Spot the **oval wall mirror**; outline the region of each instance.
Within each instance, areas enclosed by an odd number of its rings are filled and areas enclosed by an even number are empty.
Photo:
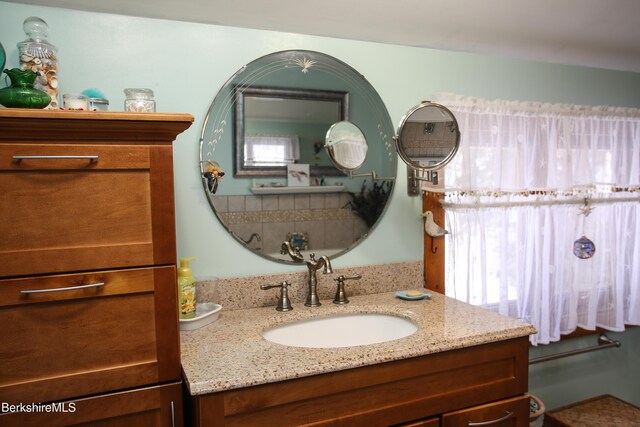
[[[325,141],[325,148],[334,166],[345,173],[356,170],[362,166],[366,159],[368,147],[365,137],[361,130],[354,124],[348,121],[341,121],[332,125],[327,133]]]
[[[265,258],[284,263],[293,263],[289,256],[280,254],[282,243],[288,241],[305,255],[305,251],[334,257],[345,253],[367,237],[383,215],[392,189],[396,171],[396,161],[393,126],[385,106],[375,90],[361,74],[340,60],[319,52],[300,50],[289,50],[263,56],[242,67],[224,84],[215,97],[205,119],[200,139],[200,171],[206,196],[217,218],[232,236],[246,248]],[[360,158],[355,162],[345,160],[340,168],[334,166],[325,147],[327,132],[345,127],[344,121],[354,126],[362,134],[359,143]],[[374,172],[368,177],[350,179],[347,171],[357,163],[361,171]],[[377,211],[366,204],[384,200]]]
[[[440,104],[425,102],[411,108],[402,119],[399,126],[396,140],[398,153],[403,161],[412,169],[429,171],[440,169],[451,161],[458,149],[460,141],[460,131],[455,117],[451,111]]]

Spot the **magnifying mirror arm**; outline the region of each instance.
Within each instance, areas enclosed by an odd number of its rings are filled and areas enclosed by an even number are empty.
[[[395,181],[396,178],[393,176],[378,176],[375,170],[371,172],[355,174],[351,171],[349,171],[349,177],[350,179],[364,177],[370,177],[375,181],[379,181],[388,180]]]
[[[418,196],[421,190],[419,183],[421,181],[430,183],[434,185],[438,185],[438,170],[428,170],[424,171],[426,176],[422,177],[418,175],[418,170],[407,165],[407,182],[408,180],[407,194],[410,196]]]

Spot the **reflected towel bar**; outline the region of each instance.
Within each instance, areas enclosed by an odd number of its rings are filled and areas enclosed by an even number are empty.
[[[587,348],[573,350],[535,358],[529,360],[529,365],[548,361],[570,356],[583,353],[599,350],[612,347],[620,347],[621,345],[620,341],[614,340],[609,338],[606,334],[603,333],[598,336],[598,344]]]

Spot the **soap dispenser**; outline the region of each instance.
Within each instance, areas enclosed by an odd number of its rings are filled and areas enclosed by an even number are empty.
[[[178,301],[179,319],[191,319],[196,317],[196,289],[195,280],[189,262],[195,260],[195,258],[180,258],[180,266],[178,269]]]

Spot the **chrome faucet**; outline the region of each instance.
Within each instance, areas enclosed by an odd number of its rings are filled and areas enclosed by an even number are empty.
[[[298,247],[292,247],[291,243],[288,241],[284,241],[281,246],[281,254],[284,255],[288,254],[292,259],[293,261],[300,262],[304,261],[304,259],[303,255],[301,255]]]
[[[321,305],[317,293],[317,284],[316,271],[323,267],[323,273],[326,274],[333,273],[331,262],[327,256],[321,256],[316,262],[315,257],[315,253],[310,253],[310,259],[306,261],[308,269],[308,292],[305,304],[304,305],[308,307],[316,307]]]

